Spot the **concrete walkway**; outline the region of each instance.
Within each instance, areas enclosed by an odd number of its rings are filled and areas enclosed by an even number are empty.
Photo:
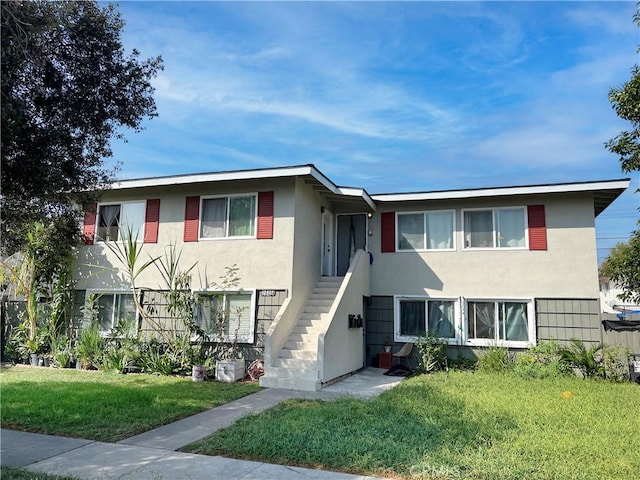
[[[23,467],[31,471],[70,476],[86,480],[108,480],[217,479],[221,480],[244,479],[315,479],[322,480],[373,479],[369,477],[332,472],[177,452],[179,448],[206,437],[221,428],[227,427],[243,416],[265,410],[284,400],[295,398],[324,399],[334,399],[342,396],[373,397],[399,383],[401,378],[384,376],[381,369],[365,368],[356,374],[316,392],[309,392],[275,389],[265,389],[227,404],[129,438],[115,444],[0,429],[0,465]]]

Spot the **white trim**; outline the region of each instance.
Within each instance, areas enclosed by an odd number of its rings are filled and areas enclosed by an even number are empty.
[[[232,240],[255,239],[257,238],[258,206],[258,192],[251,192],[249,193],[228,194],[218,195],[201,196],[200,199],[198,226],[198,241],[211,241]],[[233,236],[229,236],[229,227],[230,199],[233,197],[255,197],[255,208],[253,224],[253,235]],[[227,216],[225,220],[225,236],[221,237],[203,237],[201,234],[202,224],[203,204],[205,200],[217,199],[221,199],[223,198],[227,199],[227,207],[226,212]]]
[[[399,253],[414,252],[447,252],[456,251],[457,246],[456,241],[456,209],[442,209],[440,210],[428,210],[395,212],[395,252]],[[427,248],[427,228],[426,224],[427,220],[427,213],[452,213],[452,228],[451,232],[453,245],[451,248],[439,249],[433,249]],[[423,214],[423,244],[425,248],[413,249],[400,249],[399,226],[399,216],[404,215],[409,215],[412,214]]]
[[[400,302],[403,300],[419,300],[425,302],[425,318],[427,325],[424,327],[427,328],[429,320],[428,315],[428,308],[427,306],[429,301],[444,301],[453,302],[454,306],[454,337],[448,338],[443,338],[448,345],[459,345],[462,340],[461,335],[460,318],[461,320],[460,310],[461,306],[460,297],[433,297],[426,295],[394,295],[394,342],[414,342],[418,340],[418,336],[400,335]]]
[[[129,288],[124,288],[120,289],[85,289],[85,295],[84,306],[86,307],[89,295],[94,295],[97,297],[108,295],[112,297],[116,295],[131,295],[133,298],[134,292]],[[115,326],[115,308],[111,312],[111,324],[109,330],[100,330],[102,337],[109,337]],[[82,319],[82,327],[88,326],[91,319],[91,313],[88,309],[84,308]],[[137,333],[139,325],[140,315],[136,307],[135,314],[135,323],[134,328]],[[98,298],[96,298],[96,307],[97,305]]]
[[[462,320],[464,325],[463,346],[476,347],[485,347],[498,346],[512,348],[527,348],[536,344],[537,338],[536,333],[535,302],[535,298],[493,298],[463,297],[461,300],[464,307],[464,314]],[[490,339],[478,339],[469,337],[468,322],[468,311],[467,306],[469,302],[484,302],[503,303],[507,302],[520,303],[527,303],[527,317],[528,337],[527,341],[501,340],[496,338]]]
[[[558,193],[585,192],[603,190],[615,190],[628,188],[630,181],[628,178],[623,180],[618,180],[562,184],[558,184],[489,188],[462,190],[455,190],[431,192],[397,193],[375,194],[370,197],[377,202],[394,202],[424,200],[461,199],[465,199],[486,197],[524,195]]]
[[[226,302],[226,295],[244,295],[251,294],[250,321],[249,328],[250,332],[249,335],[239,336],[237,340],[238,344],[253,344],[255,340],[256,322],[256,297],[257,289],[249,289],[241,288],[243,289],[223,290],[195,290],[194,293],[202,296],[211,295],[223,295]],[[223,342],[228,343],[232,342],[234,339],[229,333],[223,340]],[[217,340],[215,335],[207,335],[207,341],[216,342]],[[199,313],[196,312],[194,317]],[[196,321],[197,317],[193,319]]]
[[[507,207],[495,207],[473,208],[465,208],[461,209],[461,229],[463,242],[462,243],[462,251],[472,251],[485,250],[492,251],[496,250],[507,251],[524,251],[529,250],[528,219],[527,206],[509,206]],[[525,245],[516,247],[504,247],[498,246],[497,232],[496,227],[496,211],[501,210],[523,210],[524,228],[524,237]],[[465,227],[465,212],[474,212],[491,211],[492,215],[492,228],[493,246],[487,247],[475,247],[467,246],[466,232]]]
[[[375,212],[376,206],[371,196],[363,188],[343,187],[337,186],[323,174],[313,165],[301,165],[298,166],[248,170],[242,170],[180,175],[115,181],[109,186],[112,190],[155,187],[228,181],[247,180],[304,176],[311,176],[333,194],[347,196],[360,197]]]
[[[118,201],[106,202],[98,202],[96,210],[94,243],[114,242],[113,240],[106,240],[99,235],[100,223],[101,216],[100,215],[100,211],[101,207],[115,206],[119,206],[121,210],[120,214],[122,214],[122,205],[129,204],[142,204],[144,212],[142,222],[136,238],[137,241],[143,241],[145,235],[147,199],[143,200]],[[122,243],[121,226],[118,224],[118,238],[115,242],[117,243]]]

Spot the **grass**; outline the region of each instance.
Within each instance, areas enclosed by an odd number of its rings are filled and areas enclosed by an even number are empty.
[[[186,451],[210,455],[221,455],[369,475],[380,475],[411,479],[523,479],[616,479],[640,477],[640,421],[638,415],[640,387],[630,384],[617,384],[571,378],[526,380],[511,374],[485,374],[466,372],[451,372],[412,378],[374,400],[343,399],[333,402],[311,401],[287,401],[261,414],[242,419],[233,426],[185,448]]]
[[[62,476],[56,475],[52,475],[44,473],[39,473],[31,472],[25,469],[2,466],[0,469],[0,477],[4,480],[77,480],[73,477]]]
[[[106,372],[35,368],[23,366],[3,366],[0,376],[1,400],[1,423],[4,428],[88,439],[107,442],[116,442],[125,438],[229,402],[259,390],[257,383],[232,384],[213,382],[192,382],[190,378],[157,376],[142,374],[131,374],[125,375]]]

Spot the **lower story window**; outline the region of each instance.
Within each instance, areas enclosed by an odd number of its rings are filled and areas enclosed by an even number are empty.
[[[236,339],[240,343],[254,343],[254,292],[202,292],[195,318],[196,324],[212,339],[217,341],[222,334],[224,342],[230,342]]]
[[[528,342],[530,337],[529,326],[528,302],[506,301],[467,301],[467,328],[469,340],[484,339],[495,341],[505,341]]]
[[[112,329],[122,327],[129,331],[136,329],[137,313],[133,295],[129,293],[102,293],[97,295],[96,302],[96,310],[97,320],[99,327],[102,332],[111,332]]]
[[[451,339],[455,339],[455,301],[451,300],[444,300],[417,298],[398,298],[396,331],[398,340],[414,340],[428,331],[432,334],[442,338]]]

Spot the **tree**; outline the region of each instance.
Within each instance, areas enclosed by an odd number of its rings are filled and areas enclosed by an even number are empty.
[[[640,67],[636,64],[632,69],[632,78],[620,87],[612,88],[609,93],[609,99],[617,115],[621,118],[631,122],[631,130],[622,132],[614,138],[608,141],[605,145],[611,152],[619,156],[623,172],[630,172],[636,170],[640,170]],[[640,13],[636,13],[633,18],[635,23],[640,27]]]
[[[606,276],[617,285],[621,287],[624,292],[618,296],[625,301],[630,301],[637,304],[640,303],[640,229],[632,233],[632,236],[628,243],[620,243],[613,248],[601,268],[601,273]]]
[[[163,66],[160,57],[141,60],[139,52],[135,50],[126,56],[120,37],[124,22],[112,4],[102,8],[94,1],[31,1],[13,0],[1,2],[1,61],[2,65],[1,96],[2,101],[1,120],[2,193],[0,199],[2,214],[2,235],[0,250],[5,255],[14,253],[25,245],[26,233],[34,222],[69,224],[72,217],[79,224],[74,205],[96,200],[98,191],[113,180],[116,168],[107,168],[103,160],[113,155],[109,142],[114,138],[124,139],[123,126],[139,131],[144,119],[157,116],[151,80]]]
[[[621,87],[611,89],[609,93],[610,102],[619,117],[631,122],[632,131],[624,131],[613,139],[609,140],[605,145],[613,153],[619,155],[622,169],[626,173],[640,170],[640,67],[636,64],[632,69],[632,78]],[[640,229],[633,231],[629,243],[620,243],[612,250],[601,268],[601,272],[608,277],[624,291],[618,298],[640,304]],[[633,16],[634,21],[640,28],[640,11]]]

